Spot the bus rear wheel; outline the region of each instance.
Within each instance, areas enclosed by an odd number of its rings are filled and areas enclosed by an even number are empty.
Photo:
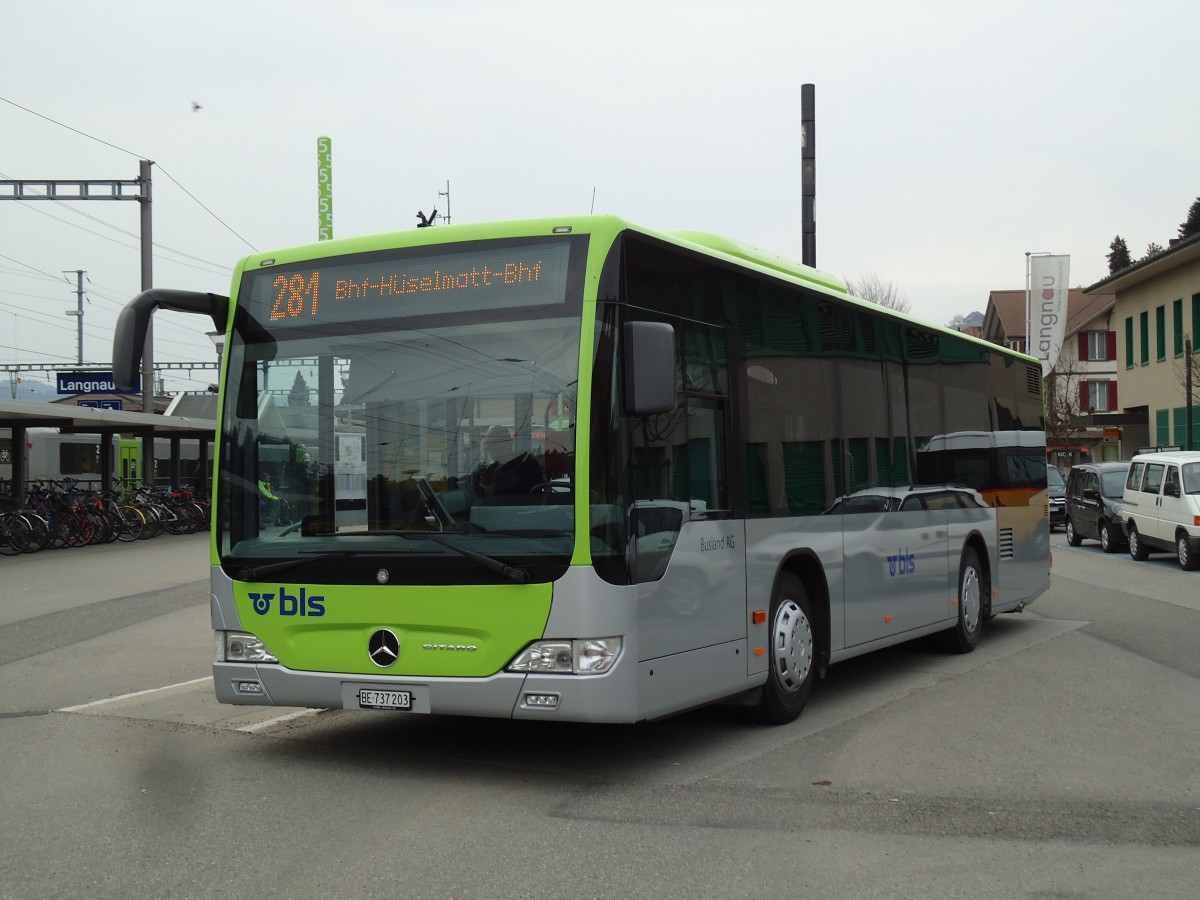
[[[968,653],[975,649],[981,637],[985,608],[990,597],[990,587],[976,550],[966,546],[962,556],[958,581],[957,624],[943,633],[945,647],[949,652]]]
[[[771,603],[769,622],[768,678],[762,689],[757,711],[760,720],[781,725],[793,721],[800,715],[810,694],[816,670],[815,654],[816,648],[811,601],[802,581],[792,573],[785,573],[780,579]]]

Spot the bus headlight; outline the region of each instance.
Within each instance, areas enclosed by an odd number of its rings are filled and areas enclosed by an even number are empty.
[[[620,636],[596,639],[552,640],[534,642],[519,653],[507,667],[508,671],[534,673],[590,675],[602,674],[610,670],[620,655],[622,644]]]
[[[277,659],[260,639],[253,634],[240,632],[215,632],[216,662],[254,662],[277,663]]]

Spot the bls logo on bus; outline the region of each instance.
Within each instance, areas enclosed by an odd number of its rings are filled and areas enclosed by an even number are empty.
[[[889,574],[892,578],[898,575],[909,575],[915,573],[915,555],[906,549],[895,555],[891,555],[887,557],[889,569]]]
[[[325,599],[323,595],[307,595],[306,588],[300,587],[298,596],[290,594],[281,586],[278,592],[277,610],[280,616],[322,617],[325,613],[324,605]],[[259,615],[268,615],[277,594],[252,592],[247,594],[252,602],[254,611]]]

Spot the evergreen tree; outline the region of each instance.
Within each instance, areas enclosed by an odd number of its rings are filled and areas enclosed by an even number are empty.
[[[1180,225],[1178,233],[1180,239],[1185,239],[1200,232],[1200,197],[1197,198],[1190,207],[1186,221]]]
[[[1119,271],[1132,265],[1132,260],[1126,242],[1121,236],[1117,235],[1110,245],[1110,251],[1107,257],[1109,268],[1109,273],[1114,274]]]
[[[300,372],[297,372],[292,385],[289,391],[288,400],[288,406],[293,407],[311,406],[311,401],[310,392],[306,381],[303,377]]]
[[[1151,257],[1163,252],[1164,248],[1159,244],[1155,242],[1151,242],[1147,247],[1145,255],[1142,259],[1148,259]]]

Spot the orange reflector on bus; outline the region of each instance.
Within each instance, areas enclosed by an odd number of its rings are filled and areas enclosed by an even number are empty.
[[[765,653],[765,649],[762,647],[757,647],[754,652],[756,657],[762,657]]]
[[[762,624],[766,622],[767,614],[765,610],[757,610],[752,612],[752,624]]]
[[[957,607],[959,602],[958,598],[953,598],[952,601],[952,606]]]
[[[885,615],[885,623],[889,623],[889,625],[892,621],[892,616],[890,615]]]

